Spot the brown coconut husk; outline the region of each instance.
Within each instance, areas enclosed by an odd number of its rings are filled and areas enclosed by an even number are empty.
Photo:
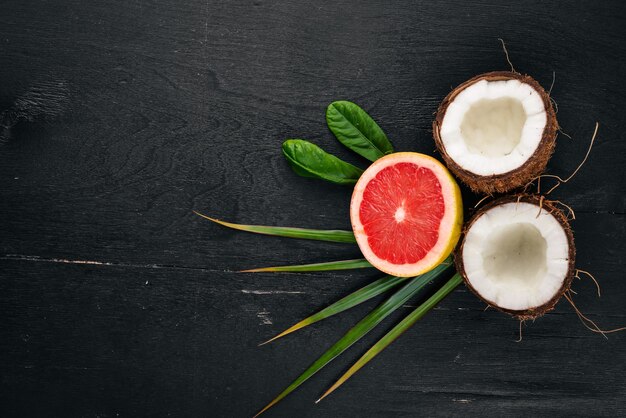
[[[536,80],[529,76],[510,71],[496,71],[479,75],[463,83],[451,91],[440,105],[433,123],[433,135],[437,147],[448,167],[460,180],[466,184],[475,192],[491,195],[495,193],[504,193],[525,185],[544,171],[548,161],[554,151],[557,132],[559,128],[552,102],[549,95]],[[530,85],[542,98],[547,115],[547,120],[540,143],[535,151],[522,166],[505,173],[489,176],[481,176],[471,172],[458,165],[447,153],[440,136],[441,125],[448,107],[454,100],[459,93],[469,86],[481,80],[494,81],[501,81],[515,79],[523,83]]]
[[[564,212],[559,209],[556,202],[546,200],[543,196],[519,194],[521,195],[511,195],[500,198],[486,205],[478,210],[468,222],[465,227],[463,233],[463,238],[455,253],[455,262],[457,270],[464,280],[467,287],[478,297],[490,306],[508,314],[522,321],[537,318],[552,310],[558,302],[570,289],[572,281],[576,274],[575,261],[575,249],[573,233],[567,217]],[[473,288],[467,277],[464,267],[462,255],[466,232],[471,228],[475,221],[492,208],[511,202],[524,202],[536,205],[538,213],[542,209],[553,215],[563,228],[567,237],[569,249],[569,256],[568,271],[561,287],[553,296],[549,301],[542,305],[526,310],[512,310],[499,307],[492,301],[486,299]]]

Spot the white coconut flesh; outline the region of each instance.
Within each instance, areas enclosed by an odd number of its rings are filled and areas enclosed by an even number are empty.
[[[488,210],[473,222],[466,234],[461,257],[466,278],[475,291],[494,306],[509,310],[522,311],[542,306],[553,298],[560,290],[568,274],[569,264],[569,245],[568,238],[561,224],[553,215],[533,204],[521,202],[512,202],[496,206]]]
[[[440,129],[440,139],[449,157],[465,170],[480,176],[496,175],[509,172],[523,165],[533,154],[539,145],[547,122],[547,114],[541,95],[529,84],[511,78],[511,80],[493,81],[481,80],[467,87],[459,93],[447,107]]]

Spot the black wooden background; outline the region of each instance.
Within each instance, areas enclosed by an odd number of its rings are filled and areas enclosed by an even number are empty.
[[[430,129],[434,111],[453,86],[483,71],[508,69],[498,37],[505,39],[516,70],[529,74],[552,89],[561,126],[573,139],[561,135],[548,172],[567,176],[584,156],[596,120],[601,124],[596,146],[580,174],[553,194],[574,208],[578,267],[593,272],[604,290],[600,300],[590,279],[574,282],[575,300],[582,311],[605,328],[625,325],[625,184],[626,10],[622,1],[521,2],[479,1],[205,1],[2,1],[0,4],[0,152],[0,415],[5,416],[183,416],[248,417],[261,408],[374,305],[374,301],[261,348],[257,344],[379,275],[370,271],[310,274],[240,274],[237,269],[286,263],[300,263],[358,257],[356,247],[249,235],[220,228],[191,214],[193,209],[238,222],[321,228],[348,228],[349,189],[295,176],[283,160],[279,146],[285,138],[307,138],[357,165],[367,165],[336,142],[325,126],[324,108],[335,99],[356,101],[376,118],[397,148],[436,155]],[[626,335],[613,333],[608,340],[585,329],[569,305],[562,301],[554,312],[524,327],[524,341],[516,343],[519,323],[485,306],[462,287],[334,394],[316,406],[312,401],[400,317],[393,317],[272,410],[267,417],[502,416],[626,416]],[[468,205],[477,200],[466,192]]]

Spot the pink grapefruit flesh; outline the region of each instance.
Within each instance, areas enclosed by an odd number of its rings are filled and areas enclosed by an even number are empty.
[[[373,163],[363,174],[357,183],[352,196],[350,213],[353,230],[358,244],[365,258],[376,268],[393,276],[410,277],[425,273],[439,264],[452,252],[459,238],[462,224],[462,203],[458,186],[446,168],[434,158],[419,153],[406,152],[387,155]]]

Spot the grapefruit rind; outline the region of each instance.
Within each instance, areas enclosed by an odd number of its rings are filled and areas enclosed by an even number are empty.
[[[399,152],[382,157],[373,163],[362,175],[355,186],[352,197],[350,209],[350,216],[354,234],[363,256],[377,269],[391,275],[401,277],[410,277],[426,273],[444,261],[454,249],[460,237],[463,220],[463,211],[461,195],[458,185],[446,167],[434,158],[423,154],[411,152]],[[407,264],[394,264],[377,256],[371,249],[359,215],[365,189],[369,182],[383,169],[392,165],[403,162],[412,163],[431,170],[439,181],[444,202],[444,213],[439,226],[439,236],[437,242],[423,258],[415,263]]]

